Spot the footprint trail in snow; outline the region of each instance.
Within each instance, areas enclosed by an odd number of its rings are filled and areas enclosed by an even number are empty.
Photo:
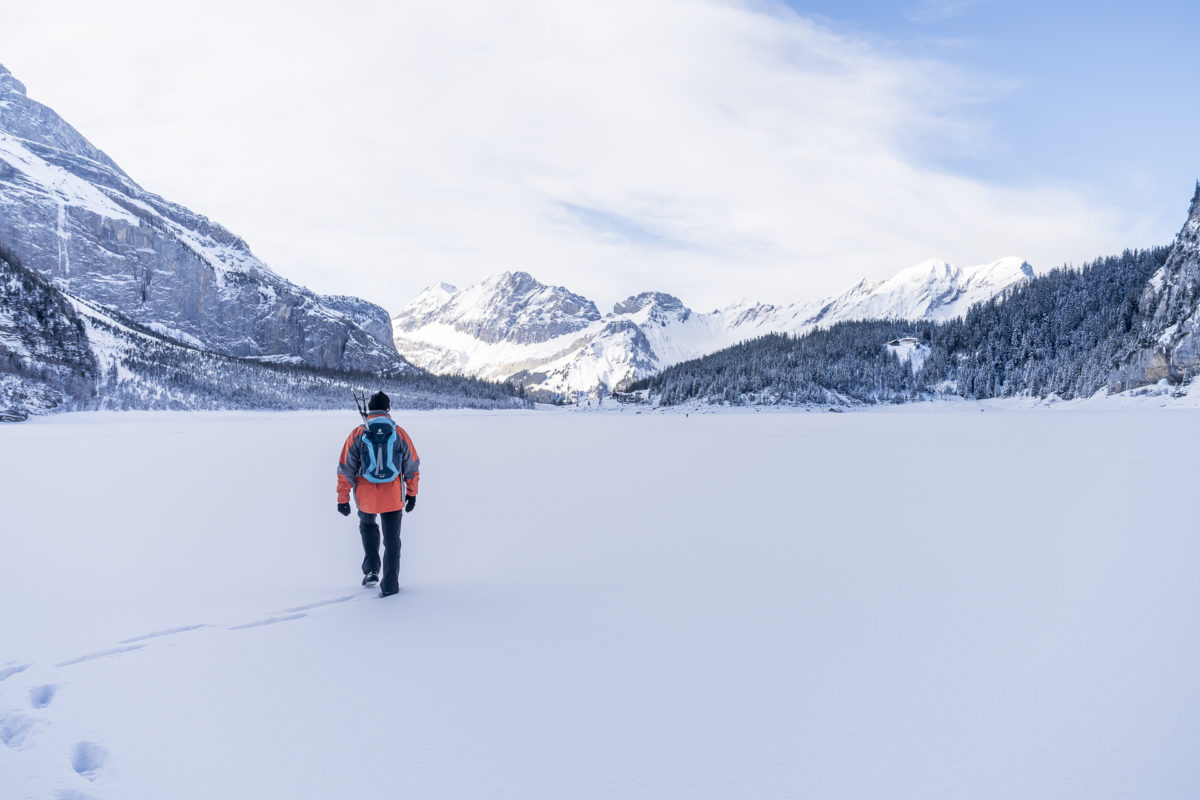
[[[54,679],[56,671],[105,659],[123,657],[152,647],[175,646],[183,639],[182,635],[201,630],[218,631],[243,631],[303,619],[312,611],[360,599],[363,595],[351,594],[286,608],[270,616],[234,625],[205,623],[184,625],[153,631],[119,640],[110,648],[87,653],[57,661],[50,667],[40,668],[34,663],[10,662],[0,668],[0,689],[0,745],[11,751],[28,753],[37,749],[39,734],[50,731],[50,720],[34,715],[57,707],[63,683]],[[64,751],[62,782],[80,782],[81,786],[113,780],[110,752],[101,742],[83,738]],[[98,800],[95,796],[80,788],[61,786],[51,794],[56,800]],[[12,697],[22,697],[22,710],[8,709]],[[20,674],[21,680],[13,679]]]

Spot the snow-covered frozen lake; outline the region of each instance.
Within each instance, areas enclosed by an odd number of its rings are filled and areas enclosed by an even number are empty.
[[[355,414],[66,414],[0,429],[0,797],[69,800],[358,797],[555,799],[838,798],[1194,798],[1200,795],[1200,544],[1196,496],[1200,478],[1200,410],[1012,411],[966,404],[935,412],[908,409],[840,414],[644,414],[397,412],[423,458],[420,503],[403,524],[402,594],[384,601],[360,586],[357,525],[334,512],[336,456]]]

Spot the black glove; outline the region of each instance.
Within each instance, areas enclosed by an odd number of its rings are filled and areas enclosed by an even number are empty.
[[[413,511],[417,499],[416,495],[409,495],[406,500],[404,509],[406,513]]]
[[[337,503],[337,512],[344,516],[349,516],[351,512],[350,504],[347,502],[342,503]]]

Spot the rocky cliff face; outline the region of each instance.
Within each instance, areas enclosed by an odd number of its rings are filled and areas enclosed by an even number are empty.
[[[394,350],[389,316],[383,309],[356,298],[319,296],[278,276],[257,259],[243,240],[202,216],[147,192],[52,110],[26,97],[24,86],[0,66],[0,243],[10,248],[25,265],[75,296],[107,306],[180,341],[229,355],[295,362],[321,367],[396,374],[410,367]]]
[[[685,322],[692,313],[679,299],[667,294],[659,292],[647,292],[629,298],[625,301],[614,305],[613,314],[617,316],[635,315],[645,309],[650,309],[647,317],[647,321],[663,326],[675,322]]]
[[[1115,393],[1164,380],[1178,383],[1200,374],[1200,183],[1198,183],[1189,211],[1189,216],[1177,238],[1166,263],[1149,281],[1139,301],[1139,313],[1143,321],[1136,347],[1119,362],[1110,375],[1108,383],[1109,393]]]

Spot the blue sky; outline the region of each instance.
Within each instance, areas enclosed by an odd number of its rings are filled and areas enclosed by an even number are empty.
[[[878,38],[883,45],[959,65],[976,77],[985,94],[974,111],[982,133],[978,152],[934,153],[929,157],[953,170],[992,181],[1020,182],[1052,177],[1110,194],[1111,200],[1150,212],[1158,242],[1166,242],[1178,229],[1195,181],[1200,178],[1200,102],[1196,102],[1200,2],[1022,2],[1010,0],[934,0],[926,3],[851,2],[787,2],[796,14],[825,18],[832,27]]]
[[[292,2],[284,13],[270,0],[214,0],[183,6],[150,0],[42,0],[8,9],[0,34],[0,62],[147,188],[207,215],[241,236],[276,272],[321,292],[359,294],[395,311],[427,286],[443,281],[462,286],[506,270],[522,270],[595,299],[601,307],[644,291],[666,291],[703,311],[746,297],[776,303],[815,299],[866,278],[881,279],[932,257],[967,266],[1020,255],[1040,270],[1170,240],[1182,224],[1200,167],[1200,105],[1194,99],[1196,7],[1181,3],[1041,3],[953,0],[889,4],[739,0],[494,0]]]

